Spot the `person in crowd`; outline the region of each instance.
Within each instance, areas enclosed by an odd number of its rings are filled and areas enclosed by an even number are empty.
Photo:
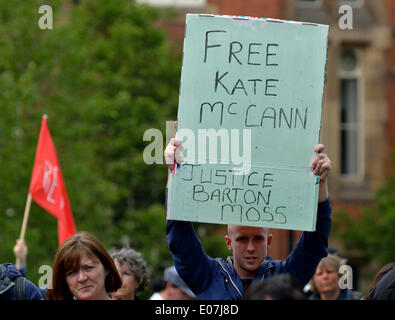
[[[206,254],[202,245],[195,232],[191,222],[183,221],[167,220],[166,230],[169,247],[172,253],[176,269],[181,277],[196,295],[198,299],[242,299],[248,287],[252,283],[284,272],[288,273],[303,286],[307,283],[314,273],[317,265],[321,259],[327,255],[328,241],[331,225],[331,209],[327,183],[327,179],[332,163],[324,152],[324,146],[320,143],[313,150],[316,154],[312,162],[311,167],[313,174],[320,176],[317,219],[315,232],[303,232],[298,242],[286,261],[274,260],[266,254],[272,242],[272,235],[267,228],[252,227],[231,225],[228,226],[228,233],[225,237],[226,246],[233,253],[233,257],[229,257],[226,262],[220,258],[211,258]],[[181,142],[172,138],[165,150],[164,157],[171,173],[174,165],[183,159],[180,150],[184,149]]]
[[[244,299],[247,300],[305,300],[306,298],[300,285],[287,273],[283,273],[261,281],[262,282],[256,282],[252,284],[246,293]]]
[[[340,289],[339,282],[341,275],[339,272],[341,265],[341,259],[337,256],[331,254],[321,260],[317,267],[314,275],[311,281],[311,289],[313,294],[309,296],[309,300],[362,300],[363,296],[360,292],[349,289]]]
[[[163,275],[159,276],[161,277],[155,277],[152,281],[152,289],[154,293],[151,297],[150,299],[155,295],[156,295],[160,292],[165,289],[167,283],[166,282],[163,277]],[[159,296],[158,298],[160,298]]]
[[[20,272],[23,276],[26,276],[26,263],[28,250],[25,242],[24,239],[17,239],[16,243],[13,249],[13,250],[15,257],[15,266]]]
[[[17,239],[16,243],[13,249],[13,250],[15,257],[15,265],[16,269],[20,272],[22,276],[26,278],[27,276],[27,259],[28,249],[24,239]],[[46,289],[48,288],[42,287],[44,288],[39,287],[39,289],[41,293],[43,299],[45,299],[46,293]]]
[[[122,280],[122,286],[116,292],[112,293],[112,297],[119,300],[133,300],[137,299],[136,292],[143,292],[150,283],[147,267],[147,264],[140,253],[131,248],[122,248],[122,249],[110,252]]]
[[[0,264],[0,300],[43,300],[40,289],[22,275],[13,264],[9,263]]]
[[[376,275],[372,283],[372,286],[367,299],[370,300],[395,300],[395,262],[391,262],[380,269]]]
[[[194,294],[186,284],[180,277],[177,272],[174,266],[172,266],[165,269],[164,274],[164,285],[162,291],[156,292],[151,296],[149,300],[189,300],[195,298]]]
[[[50,300],[112,300],[110,292],[115,292],[122,286],[122,281],[117,270],[114,262],[110,255],[99,241],[91,234],[87,232],[79,232],[70,237],[59,247],[55,256],[52,271],[52,289],[47,289],[46,298]]]
[[[339,257],[342,265],[347,263],[347,258],[343,257],[339,251],[338,249],[332,247],[328,247],[328,254],[331,254],[336,256]],[[305,295],[306,295],[306,298],[309,298],[313,293],[311,290],[311,281],[309,281],[305,286],[303,290]]]

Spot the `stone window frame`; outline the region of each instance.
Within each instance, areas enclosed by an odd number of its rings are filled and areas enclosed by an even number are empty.
[[[323,5],[323,0],[315,0],[311,1],[305,0],[296,0],[297,2],[298,7],[303,8],[321,8]]]
[[[339,108],[341,108],[341,94],[340,89],[341,80],[346,79],[356,79],[357,83],[357,113],[358,121],[356,125],[351,124],[349,125],[344,125],[340,118],[340,137],[343,129],[349,128],[349,130],[356,129],[357,131],[357,153],[358,151],[357,160],[358,158],[356,173],[342,173],[340,168],[340,177],[342,181],[357,182],[363,181],[365,174],[365,160],[364,153],[365,155],[364,130],[364,88],[363,65],[363,60],[362,49],[352,46],[341,46],[339,53],[338,78],[339,90]],[[357,59],[357,65],[355,69],[351,71],[342,70],[340,61],[343,50],[353,50]],[[340,154],[343,158],[341,139],[339,142]]]
[[[338,8],[339,7],[342,5],[349,5],[353,8],[362,8],[364,5],[364,1],[366,0],[357,0],[353,1],[347,0],[337,0],[338,4]]]

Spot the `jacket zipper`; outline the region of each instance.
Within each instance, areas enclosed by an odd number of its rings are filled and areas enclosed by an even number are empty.
[[[237,291],[240,296],[241,299],[243,297],[241,293],[233,281],[230,275],[226,270],[220,261],[217,261],[223,270],[227,275],[230,281],[234,287]]]

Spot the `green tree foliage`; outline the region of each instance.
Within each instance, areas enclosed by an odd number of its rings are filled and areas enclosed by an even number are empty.
[[[354,219],[346,212],[339,212],[335,214],[335,218],[336,222],[335,227],[339,230],[338,234],[344,241],[347,249],[357,249],[363,252],[370,258],[384,264],[395,261],[395,244],[394,240],[395,236],[395,174],[392,173],[381,188],[376,191],[375,196],[375,200],[373,206],[364,209],[361,219]]]
[[[163,202],[167,171],[164,166],[149,166],[144,163],[142,155],[146,143],[142,139],[144,131],[149,128],[157,128],[164,131],[166,120],[175,119],[178,96],[179,68],[179,57],[173,55],[165,37],[165,33],[154,26],[159,14],[150,7],[137,5],[132,1],[93,1],[85,0],[75,7],[71,1],[58,1],[51,3],[54,15],[54,26],[52,30],[41,30],[38,26],[40,1],[17,1],[11,5],[4,2],[0,3],[0,153],[0,214],[0,236],[2,261],[13,260],[12,249],[19,232],[32,169],[42,114],[49,114],[48,122],[58,154],[78,230],[88,230],[98,236],[105,244],[110,245],[119,241],[119,230],[123,228],[118,222],[124,219],[125,212],[132,221],[135,216],[146,216],[145,228],[156,228],[157,216],[154,222],[144,212],[150,205]],[[38,265],[51,264],[57,245],[56,219],[33,203],[26,238],[29,248],[29,273],[33,278],[37,277]],[[162,206],[162,220],[165,213]]]
[[[42,114],[48,114],[48,123],[56,148],[77,228],[94,234],[110,249],[126,243],[143,253],[154,275],[162,274],[163,268],[173,263],[166,242],[164,200],[167,171],[166,165],[147,165],[143,160],[143,151],[148,143],[143,141],[143,133],[150,128],[156,128],[165,133],[165,120],[175,120],[177,111],[181,58],[166,41],[165,31],[155,26],[160,16],[158,11],[131,1],[95,0],[81,0],[76,6],[72,0],[47,1],[34,1],[16,0],[11,3],[0,1],[0,245],[1,262],[14,261],[12,249],[19,234],[35,155]],[[41,275],[37,272],[41,264],[51,265],[57,248],[57,219],[32,202],[26,237],[28,248],[28,277],[36,283]],[[45,3],[53,8],[53,30],[41,30],[38,25],[40,17],[38,10]],[[209,252],[213,255],[223,255],[224,245]]]

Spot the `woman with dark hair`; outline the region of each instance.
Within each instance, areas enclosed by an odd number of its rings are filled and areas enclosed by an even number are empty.
[[[122,283],[115,265],[112,258],[99,241],[94,236],[87,232],[79,232],[66,240],[58,249],[54,260],[52,280],[52,289],[47,290],[46,298],[49,300],[70,300],[74,299],[81,300],[111,300],[110,292],[116,291],[121,287]]]

